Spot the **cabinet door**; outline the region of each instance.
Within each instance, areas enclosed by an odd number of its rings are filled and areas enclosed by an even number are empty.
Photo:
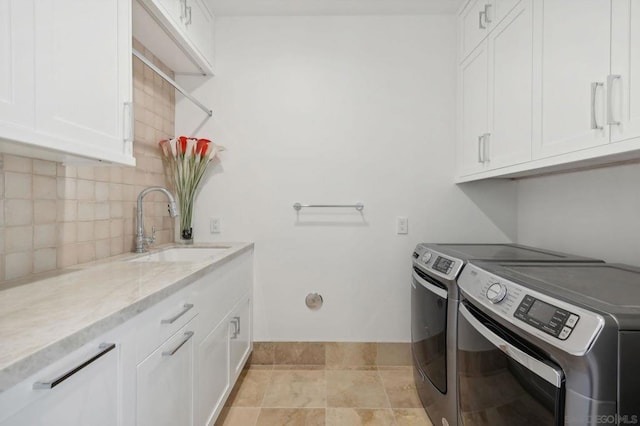
[[[213,67],[214,41],[214,17],[205,3],[201,0],[187,0],[187,13],[186,22],[187,35],[197,49],[207,61],[211,67]]]
[[[532,4],[531,0],[523,0],[509,16],[496,27],[489,37],[489,100],[488,104],[489,118],[488,136],[486,140],[487,149],[488,169],[517,164],[531,159],[532,103],[532,61],[533,39]]]
[[[33,57],[25,52],[33,51],[34,41],[33,0],[0,0],[0,125],[33,127],[34,117],[34,95],[33,76],[34,68]],[[0,130],[0,134],[7,133]]]
[[[215,417],[219,412],[224,402],[224,398],[230,386],[229,367],[229,324],[225,321],[216,328],[210,331],[199,343],[196,349],[196,360],[198,371],[196,379],[197,399],[197,425],[201,426],[212,424]]]
[[[231,377],[234,382],[242,370],[250,352],[252,347],[252,336],[251,299],[248,295],[236,308],[229,318],[230,334],[230,371]]]
[[[609,143],[609,130],[605,122],[605,81],[610,69],[610,51],[611,5],[609,0],[545,0],[540,2],[542,7],[539,20],[542,41],[534,54],[542,59],[537,71],[541,74],[535,78],[539,86],[534,88],[534,93],[541,93],[539,121],[535,125],[541,127],[541,133],[534,140],[534,158],[542,158]]]
[[[611,141],[616,142],[626,140],[631,138],[640,137],[640,83],[640,32],[640,6],[637,1],[629,0],[613,0],[612,7],[612,32],[611,73],[614,78],[609,79],[610,103],[611,110],[608,117],[611,124]]]
[[[491,16],[491,5],[489,0],[475,0],[470,3],[463,11],[459,18],[459,36],[460,44],[461,60],[465,59],[480,43],[487,36],[489,29],[489,23],[486,18],[487,11]]]
[[[31,403],[13,415],[0,422],[0,426],[84,426],[88,425],[101,426],[112,426],[122,424],[119,420],[118,389],[118,346],[103,355],[50,389],[37,389],[31,390],[32,394],[41,394],[40,398]],[[37,380],[48,381],[80,366],[99,353],[103,352],[106,348],[92,348],[84,354],[71,356],[72,359],[64,360],[61,365],[56,367],[57,372],[49,371]],[[31,388],[32,384],[26,384]]]
[[[62,150],[74,152],[78,151],[76,145],[81,144],[87,155],[102,158],[107,156],[99,153],[114,153],[122,155],[129,149],[124,140],[131,137],[130,129],[125,129],[125,119],[131,128],[130,118],[131,105],[124,105],[131,101],[131,56],[130,1],[126,0],[37,0],[35,4],[35,45],[36,127],[39,132],[57,139]]]
[[[485,166],[482,153],[484,140],[483,139],[487,132],[488,69],[487,71],[488,52],[486,41],[478,47],[460,66],[459,76],[460,80],[459,85],[460,94],[459,103],[459,128],[457,156],[459,175],[463,176],[484,170]]]
[[[137,405],[136,422],[137,426],[158,426],[163,425],[170,426],[181,425],[188,426],[192,424],[193,402],[193,353],[193,319],[165,343],[137,366]]]

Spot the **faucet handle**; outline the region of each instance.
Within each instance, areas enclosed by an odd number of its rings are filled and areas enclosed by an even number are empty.
[[[150,243],[155,243],[156,239],[156,230],[155,226],[152,226],[152,234],[150,238]]]

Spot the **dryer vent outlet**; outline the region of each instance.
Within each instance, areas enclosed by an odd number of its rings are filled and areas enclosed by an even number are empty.
[[[305,300],[306,306],[311,310],[317,310],[321,308],[323,303],[323,298],[320,294],[316,293],[310,293],[306,296]]]

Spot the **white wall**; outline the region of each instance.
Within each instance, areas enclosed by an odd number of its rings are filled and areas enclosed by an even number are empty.
[[[409,297],[410,255],[415,244],[422,241],[507,241],[515,238],[515,184],[507,182],[489,182],[458,187],[453,184],[455,122],[455,22],[453,16],[353,17],[254,17],[222,18],[217,21],[216,48],[217,73],[215,79],[184,77],[180,80],[214,110],[214,117],[207,121],[199,110],[183,99],[178,100],[176,132],[211,137],[229,149],[223,153],[221,166],[208,181],[196,203],[195,241],[256,241],[255,288],[255,339],[261,341],[409,341]],[[344,209],[304,210],[297,216],[292,203],[354,203],[359,200],[366,205],[363,214]],[[322,309],[313,313],[303,305],[307,292],[320,292],[326,301]],[[395,217],[408,216],[410,235],[395,235]],[[221,218],[222,234],[209,234],[209,217]]]
[[[518,242],[602,259],[611,262],[619,262],[640,266],[640,164],[626,165],[522,180],[518,182]]]

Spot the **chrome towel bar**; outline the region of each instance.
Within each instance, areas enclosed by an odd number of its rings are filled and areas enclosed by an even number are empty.
[[[297,203],[293,204],[293,208],[297,211],[299,211],[303,208],[354,208],[359,212],[364,209],[364,204],[359,202],[353,205],[329,204],[305,204]]]

